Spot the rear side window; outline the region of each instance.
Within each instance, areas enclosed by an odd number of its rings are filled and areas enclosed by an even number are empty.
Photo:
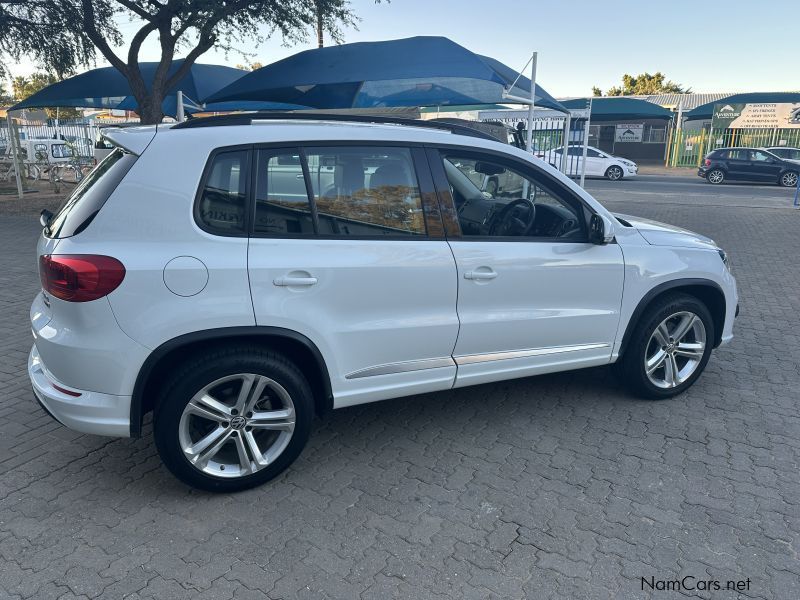
[[[63,238],[75,235],[84,230],[91,222],[136,161],[136,156],[117,148],[101,161],[82,181],[67,199],[62,207],[52,219],[49,227],[45,230],[45,234],[53,238]]]
[[[309,148],[307,152],[308,166],[319,223],[319,234],[341,236],[407,236],[426,235],[421,196],[409,148],[390,147],[332,147],[328,148]]]
[[[745,161],[750,160],[749,153],[748,149],[730,149],[732,150],[723,151],[721,157],[722,159],[735,160],[740,160]]]
[[[314,231],[312,215],[299,151],[295,150],[259,150],[255,177],[255,211],[254,232],[281,235],[313,235]]]
[[[199,219],[208,231],[225,235],[240,235],[245,233],[245,218],[247,198],[247,182],[249,158],[250,154],[248,150],[234,150],[216,153],[206,173],[198,205]]]

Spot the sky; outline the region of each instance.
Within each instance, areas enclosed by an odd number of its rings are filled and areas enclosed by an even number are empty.
[[[534,50],[538,52],[537,82],[556,97],[587,96],[595,85],[604,90],[621,82],[622,74],[660,71],[672,80],[696,92],[800,91],[800,72],[796,67],[800,48],[800,32],[795,17],[800,0],[727,0],[711,3],[694,0],[673,0],[667,3],[650,0],[396,0],[376,4],[371,0],[351,0],[351,7],[362,20],[357,28],[344,31],[345,42],[372,41],[423,35],[443,35],[477,53],[488,55],[521,70]],[[307,42],[285,48],[278,35],[256,48],[249,48],[251,62],[268,63],[316,46],[316,35],[311,31]],[[202,56],[198,62],[234,65],[246,62],[240,55],[211,51]],[[160,57],[154,36],[144,45],[140,60],[156,60]],[[27,75],[36,67],[29,61],[10,66],[13,75]],[[122,32],[130,37],[139,27],[137,23],[120,23]]]

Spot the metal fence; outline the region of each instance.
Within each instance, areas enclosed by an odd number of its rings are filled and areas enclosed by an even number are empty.
[[[667,150],[667,158],[666,165],[673,167],[695,167],[700,165],[705,155],[717,148],[726,147],[754,147],[781,146],[800,147],[800,128],[791,129],[703,129],[677,129],[672,132]]]
[[[60,139],[65,141],[73,150],[74,155],[78,157],[93,157],[95,144],[99,136],[100,131],[105,128],[133,124],[138,122],[117,121],[109,122],[99,122],[92,119],[57,120],[52,119],[45,121],[16,121],[15,125],[20,140],[45,139]],[[7,121],[3,120],[0,124],[0,155],[10,153],[10,138]]]

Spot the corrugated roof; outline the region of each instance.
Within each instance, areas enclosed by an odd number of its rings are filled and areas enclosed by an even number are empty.
[[[693,93],[683,94],[672,93],[665,94],[641,96],[641,98],[658,105],[673,110],[677,110],[679,103],[682,103],[684,111],[689,111],[703,104],[717,101],[730,95],[730,93]]]

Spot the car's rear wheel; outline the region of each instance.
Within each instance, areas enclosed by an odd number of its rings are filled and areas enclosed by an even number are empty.
[[[725,174],[723,170],[717,169],[713,169],[706,174],[706,178],[708,182],[715,185],[723,183],[725,179]]]
[[[624,174],[622,168],[616,165],[612,165],[606,170],[605,175],[606,178],[612,181],[616,181],[622,178]]]
[[[714,322],[706,306],[697,298],[684,294],[671,294],[658,299],[645,311],[632,335],[620,365],[625,383],[638,395],[654,399],[668,398],[681,393],[691,386],[704,370],[712,351],[714,336]]]
[[[177,478],[191,486],[209,491],[230,492],[257,486],[277,476],[295,460],[307,442],[313,416],[313,399],[308,382],[294,364],[281,355],[258,348],[226,348],[189,361],[176,371],[165,383],[155,412],[154,427],[156,445],[163,462]]]
[[[784,187],[796,187],[798,183],[798,173],[790,171],[783,173],[779,180],[780,185]]]

